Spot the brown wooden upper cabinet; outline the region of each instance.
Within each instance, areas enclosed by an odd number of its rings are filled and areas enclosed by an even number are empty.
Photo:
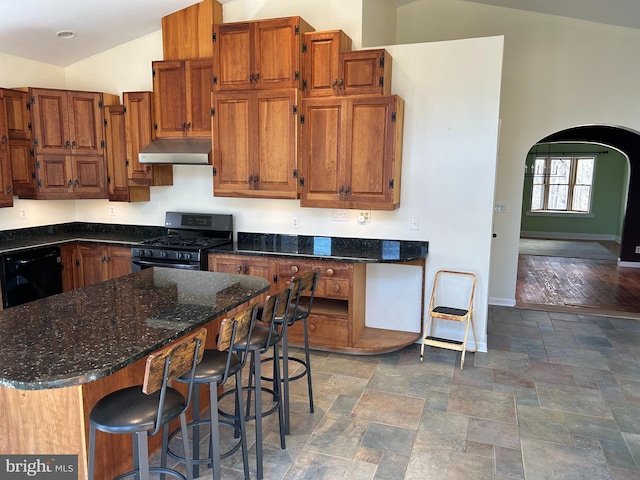
[[[215,0],[202,0],[196,4],[173,13],[162,18],[162,28],[163,60],[180,60],[200,58],[210,58],[213,54],[213,47],[211,39],[212,31],[212,25],[223,21],[222,10],[222,5]]]
[[[11,169],[9,155],[9,140],[7,126],[7,119],[5,111],[5,102],[2,90],[0,90],[0,207],[8,207],[13,205],[13,195]]]
[[[155,138],[152,125],[153,111],[152,92],[145,91],[137,92],[123,92],[123,101],[125,112],[126,160],[128,183],[132,192],[138,186],[168,186],[173,185],[173,165],[162,165],[140,164],[137,154]],[[136,194],[136,196],[145,195],[143,190]]]
[[[302,35],[315,29],[299,17],[280,18],[247,22],[218,24],[214,25],[214,88],[216,92],[240,90],[284,88],[301,88]]]
[[[194,60],[178,61],[152,61],[153,81],[154,115],[154,126],[155,135],[159,138],[198,137],[211,137],[211,101],[213,64],[211,58]]]
[[[308,32],[303,35],[303,90],[306,97],[340,95],[340,53],[352,50],[352,40],[341,30]]]
[[[338,80],[339,95],[353,95],[374,94],[389,95],[391,91],[392,58],[386,50],[382,49],[375,49],[371,50],[359,50],[340,53]]]
[[[276,90],[213,94],[213,168],[214,196],[254,197],[294,199],[298,198],[298,184],[297,171],[299,124],[298,119],[298,88]]]
[[[363,96],[314,98],[302,100],[301,189],[301,206],[308,207],[390,210],[398,208],[400,203],[400,183],[404,101],[396,95],[371,95]]]
[[[34,147],[32,143],[32,130],[29,95],[27,91],[8,89],[4,89],[4,95],[6,111],[10,163],[12,176],[13,194],[21,198],[35,198],[36,194]]]

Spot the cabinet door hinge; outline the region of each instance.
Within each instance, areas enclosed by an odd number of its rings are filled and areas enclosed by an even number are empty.
[[[30,102],[28,100],[26,103],[26,108],[27,110],[31,110]]]
[[[217,171],[216,167],[213,167],[212,172],[212,176],[215,176],[213,177],[217,176]]]
[[[396,112],[392,112],[391,117],[392,122],[396,122],[396,118],[397,118]]]
[[[99,109],[102,109],[103,107],[103,103],[102,101],[98,101],[98,105]]]
[[[125,163],[126,167],[129,167],[130,163],[129,159],[125,159]]]
[[[278,283],[278,275],[273,275],[273,283],[276,284]]]
[[[384,85],[384,79],[383,77],[379,77],[379,87],[383,87]]]
[[[379,64],[380,68],[384,68],[384,57],[380,57]]]
[[[126,106],[124,107],[123,108],[123,113],[126,114],[127,112]]]
[[[35,164],[36,169],[39,169],[40,167],[40,162],[38,161],[36,161]]]
[[[109,174],[107,177],[107,183],[110,184],[111,182],[111,178]]]
[[[30,157],[34,157],[34,149],[30,149],[29,155],[30,153]]]
[[[33,143],[34,146],[38,146],[38,139],[36,138],[34,138]]]
[[[299,183],[302,188],[305,184],[305,182],[304,177],[300,177]]]
[[[302,53],[306,53],[307,51],[307,45],[308,44],[304,43],[302,45]]]
[[[102,140],[100,142],[100,148],[104,149],[105,147],[105,142],[106,141]]]
[[[394,188],[394,179],[390,179],[389,182],[389,188],[392,189]]]
[[[40,188],[41,188],[42,184],[41,186],[41,181],[39,178],[36,183],[37,183],[37,187]]]
[[[157,123],[154,123],[154,130],[156,131],[158,130],[158,126]]]
[[[75,265],[76,267],[80,267],[80,260],[78,259],[75,260]]]
[[[31,104],[35,104],[35,97],[33,96],[31,96]]]
[[[211,116],[215,116],[215,108],[211,108],[210,112]]]
[[[213,84],[216,85],[217,85],[218,80],[216,75],[214,75],[213,78]]]
[[[307,89],[307,80],[303,80],[302,83],[302,89],[305,90]]]
[[[104,126],[108,126],[108,121],[105,117],[104,122]]]
[[[212,41],[215,42],[217,41],[216,34],[214,31],[212,34]]]
[[[294,31],[295,35],[299,35],[300,33],[300,29],[299,25],[297,25],[294,27]]]
[[[30,130],[31,132],[32,128],[32,123],[30,122],[29,121],[27,126],[29,131]]]
[[[297,70],[294,74],[294,78],[296,81],[299,80],[300,76],[299,70],[298,72]]]
[[[298,178],[298,171],[297,169],[293,169],[293,178]]]
[[[305,123],[305,117],[304,115],[300,115],[300,123],[303,124]]]
[[[293,114],[296,115],[298,113],[298,109],[297,105],[293,105],[292,110]]]
[[[156,76],[156,72],[155,69],[152,69],[152,77],[155,77]]]

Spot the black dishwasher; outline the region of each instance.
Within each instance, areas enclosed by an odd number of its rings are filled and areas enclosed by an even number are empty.
[[[62,292],[62,278],[60,254],[59,246],[52,246],[11,253],[2,255],[0,278],[1,282],[3,308],[7,308]]]

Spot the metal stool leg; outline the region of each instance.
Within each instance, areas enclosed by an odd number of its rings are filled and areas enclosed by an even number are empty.
[[[304,339],[305,347],[306,373],[307,378],[309,399],[310,413],[314,413],[314,408],[312,387],[311,370],[311,366],[309,346],[308,335],[307,322],[307,318],[303,318],[303,323]]]

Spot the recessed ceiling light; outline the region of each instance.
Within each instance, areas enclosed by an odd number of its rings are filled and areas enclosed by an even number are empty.
[[[76,32],[69,30],[63,30],[56,32],[55,35],[57,38],[64,39],[71,39],[75,37],[76,36]]]

